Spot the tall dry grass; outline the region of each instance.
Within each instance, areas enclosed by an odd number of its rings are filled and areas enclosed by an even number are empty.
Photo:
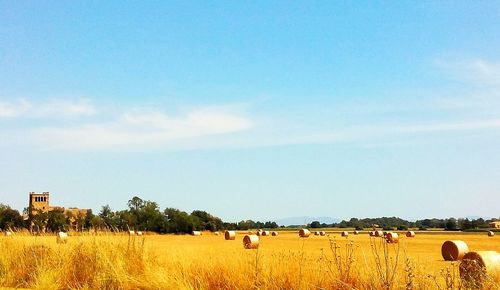
[[[406,256],[400,245],[388,244],[378,237],[371,240],[371,250],[364,249],[351,240],[343,238],[329,238],[329,246],[318,250],[318,255],[310,255],[305,249],[309,240],[300,239],[297,252],[280,247],[272,251],[244,250],[242,246],[222,248],[198,248],[204,241],[202,236],[191,247],[189,252],[176,250],[177,239],[165,237],[168,248],[160,250],[160,245],[154,237],[109,234],[71,236],[68,244],[56,244],[54,236],[18,236],[10,238],[0,238],[0,287],[45,289],[317,289],[465,289],[456,276],[456,268],[445,269],[442,275],[433,276],[421,271],[416,262]],[[266,240],[262,240],[261,248],[266,249]]]

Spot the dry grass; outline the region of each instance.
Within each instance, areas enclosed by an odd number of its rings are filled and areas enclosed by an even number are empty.
[[[235,241],[227,241],[221,236],[210,235],[196,236],[155,235],[135,236],[109,234],[70,236],[67,244],[57,244],[55,236],[38,236],[18,235],[0,238],[0,286],[8,287],[44,289],[440,289],[458,289],[463,286],[456,275],[458,264],[444,261],[441,256],[440,248],[443,241],[450,239],[450,235],[440,234],[429,235],[420,233],[414,238],[401,237],[399,244],[387,244],[380,238],[371,238],[365,233],[345,238],[336,233],[325,236],[312,236],[300,239],[294,232],[281,232],[277,237],[261,237],[259,250],[244,250],[242,242],[243,234],[238,233]],[[453,239],[465,240],[472,250],[500,250],[500,243],[494,238],[489,238],[483,234],[454,235]],[[500,281],[492,281],[486,287],[497,287]]]

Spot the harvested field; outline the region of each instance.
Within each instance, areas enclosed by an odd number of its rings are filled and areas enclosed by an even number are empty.
[[[122,235],[94,235],[69,236],[67,244],[57,244],[53,236],[14,236],[10,238],[0,237],[0,270],[0,286],[7,287],[74,289],[83,288],[134,289],[249,289],[253,288],[266,289],[340,289],[344,282],[358,289],[365,289],[375,285],[376,289],[383,289],[383,275],[377,272],[377,267],[384,267],[381,259],[377,260],[373,248],[381,256],[386,249],[394,262],[399,251],[394,279],[388,282],[396,288],[405,288],[410,272],[413,276],[414,289],[431,289],[444,284],[443,269],[456,269],[455,278],[459,283],[458,264],[444,261],[441,255],[441,246],[444,240],[455,239],[466,241],[470,249],[475,251],[488,250],[500,251],[500,244],[495,239],[482,234],[433,234],[419,233],[413,238],[408,238],[401,232],[398,244],[387,244],[382,238],[370,237],[365,233],[342,238],[340,232],[329,232],[327,236],[311,236],[307,239],[300,238],[295,231],[281,231],[277,237],[260,236],[258,250],[246,250],[243,246],[244,233],[238,233],[234,241],[227,241],[223,236],[205,235],[195,237],[188,235],[159,235],[129,236],[127,232]],[[335,247],[342,258],[353,257],[349,274],[337,271],[336,263],[346,263],[342,260],[336,262],[332,254]]]

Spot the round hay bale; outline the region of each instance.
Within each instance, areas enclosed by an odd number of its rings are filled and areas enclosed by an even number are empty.
[[[273,236],[277,236],[280,234],[276,231],[272,231],[271,234]]]
[[[56,236],[56,242],[59,244],[63,243],[63,244],[67,243],[68,235],[67,233],[63,232],[58,232]]]
[[[359,231],[358,230],[354,230],[353,233],[354,235],[358,235],[359,233]]]
[[[474,286],[478,288],[488,279],[494,281],[500,279],[500,253],[493,251],[478,251],[476,252],[470,252],[464,255],[460,264],[459,269],[460,276],[463,281],[469,286]]]
[[[262,236],[269,236],[270,234],[270,232],[268,231],[262,231]]]
[[[490,237],[492,237],[496,234],[492,231],[488,231],[488,236]]]
[[[450,240],[444,242],[441,249],[442,257],[443,255],[444,260],[449,261],[457,261],[462,259],[467,252],[468,254],[469,250],[467,245],[464,241],[458,240]]]
[[[259,236],[255,235],[245,235],[243,239],[243,244],[245,249],[257,249],[259,246]]]
[[[141,231],[137,231],[136,234],[138,236],[142,236],[143,234],[143,232]]]
[[[220,234],[218,231],[213,233],[215,234],[213,235],[219,236]]]
[[[370,234],[368,235],[372,237],[375,236],[375,231],[371,231],[367,233]]]
[[[415,232],[413,231],[407,231],[406,233],[406,237],[415,237]]]
[[[261,231],[257,231],[256,234],[257,236],[261,236],[262,234],[262,232]]]
[[[385,237],[383,232],[381,231],[374,231],[374,236],[377,237]]]
[[[315,235],[317,236],[321,234],[320,233],[319,231],[315,231],[314,234]]]
[[[129,229],[128,234],[132,236],[135,235],[135,231],[131,230],[130,231]]]
[[[326,234],[326,232],[324,231],[320,231],[320,235],[323,236],[327,235]]]
[[[202,232],[200,231],[192,231],[191,235],[196,236],[201,236],[202,234]]]
[[[11,231],[7,231],[3,234],[7,237],[11,237],[12,236],[12,232]]]
[[[299,232],[299,237],[306,238],[310,236],[311,232],[307,229],[300,229]]]
[[[348,235],[349,235],[347,231],[342,231],[341,234],[342,237],[348,237]]]
[[[386,239],[387,243],[391,243],[393,244],[398,243],[399,239],[399,235],[398,234],[393,232],[388,232],[390,233],[387,233],[385,237],[386,237]]]
[[[236,234],[236,233],[237,232],[233,231],[226,230],[224,236],[225,236],[225,240],[235,240]]]

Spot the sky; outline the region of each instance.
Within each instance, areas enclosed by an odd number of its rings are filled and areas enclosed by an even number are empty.
[[[269,220],[297,216],[325,216],[337,218],[395,216],[410,219],[433,217],[500,216],[500,4],[496,1],[164,1],[1,1],[0,11],[0,202],[21,210],[27,206],[29,192],[51,191],[51,204],[98,209],[107,203],[115,210],[126,208],[127,201],[135,195],[158,203],[161,208],[174,207],[188,211],[203,209],[228,221],[247,219]]]

